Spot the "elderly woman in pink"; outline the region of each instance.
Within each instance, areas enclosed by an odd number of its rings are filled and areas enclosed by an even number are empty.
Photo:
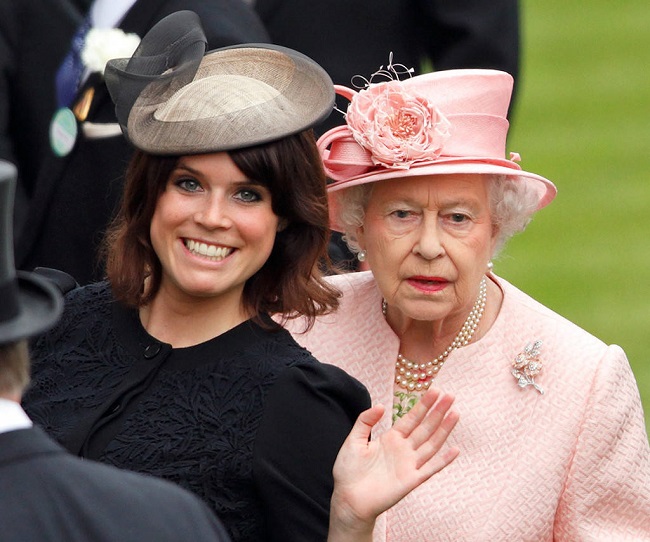
[[[490,70],[456,70],[370,83],[359,93],[339,86],[336,91],[350,100],[345,125],[325,133],[318,143],[328,176],[334,181],[330,186],[331,222],[370,270],[331,278],[343,294],[338,312],[320,318],[308,334],[295,326],[293,335],[321,361],[340,366],[368,386],[373,402],[387,404],[387,412],[373,431],[380,435],[409,410],[432,384],[455,395],[461,419],[448,442],[461,450],[457,460],[381,516],[374,531],[374,541],[599,541],[650,540],[650,454],[638,388],[622,348],[607,345],[544,306],[492,272],[492,261],[509,237],[524,228],[534,213],[554,200],[556,189],[549,179],[521,170],[516,153],[506,159],[507,112],[513,81],[509,74]]]

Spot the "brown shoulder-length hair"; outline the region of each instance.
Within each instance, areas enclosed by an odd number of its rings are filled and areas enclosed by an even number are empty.
[[[339,292],[325,281],[323,271],[330,267],[327,249],[330,235],[325,175],[312,131],[308,130],[271,143],[227,152],[237,167],[248,177],[268,187],[272,197],[272,208],[285,227],[277,233],[273,249],[266,263],[244,284],[243,305],[252,312],[260,324],[269,321],[258,316],[279,314],[282,321],[301,316],[306,318],[307,328],[311,327],[316,316],[332,311],[338,306]],[[104,246],[108,278],[116,298],[129,306],[140,307],[150,302],[159,290],[163,270],[150,240],[150,225],[157,203],[178,160],[176,156],[156,156],[136,150],[126,172],[124,192],[119,210],[106,235]]]

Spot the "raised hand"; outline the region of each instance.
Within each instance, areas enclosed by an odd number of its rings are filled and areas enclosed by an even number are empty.
[[[361,413],[338,454],[333,470],[335,483],[331,505],[329,542],[363,541],[372,539],[372,531],[376,517],[395,504],[411,491],[452,462],[460,451],[454,447],[440,451],[459,418],[458,412],[450,410],[454,397],[432,388],[425,393],[417,404],[388,431],[375,440],[369,442],[371,430],[383,414],[384,408],[381,404]]]

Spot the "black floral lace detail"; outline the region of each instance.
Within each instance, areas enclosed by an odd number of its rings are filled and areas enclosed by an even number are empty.
[[[71,291],[66,298],[66,307],[60,324],[50,332],[39,339],[31,349],[32,367],[32,384],[25,395],[23,402],[30,416],[58,441],[65,444],[64,436],[70,434],[79,421],[85,409],[95,409],[104,403],[130,370],[132,362],[116,342],[109,326],[112,302],[107,284],[101,283]]]

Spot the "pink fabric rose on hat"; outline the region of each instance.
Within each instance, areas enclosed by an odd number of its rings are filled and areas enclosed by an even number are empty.
[[[414,163],[436,159],[441,153],[444,145],[450,134],[450,123],[439,110],[424,97],[411,94],[397,81],[373,84],[352,97],[346,116],[347,124],[356,141],[370,152],[374,164],[394,168],[408,169]]]

